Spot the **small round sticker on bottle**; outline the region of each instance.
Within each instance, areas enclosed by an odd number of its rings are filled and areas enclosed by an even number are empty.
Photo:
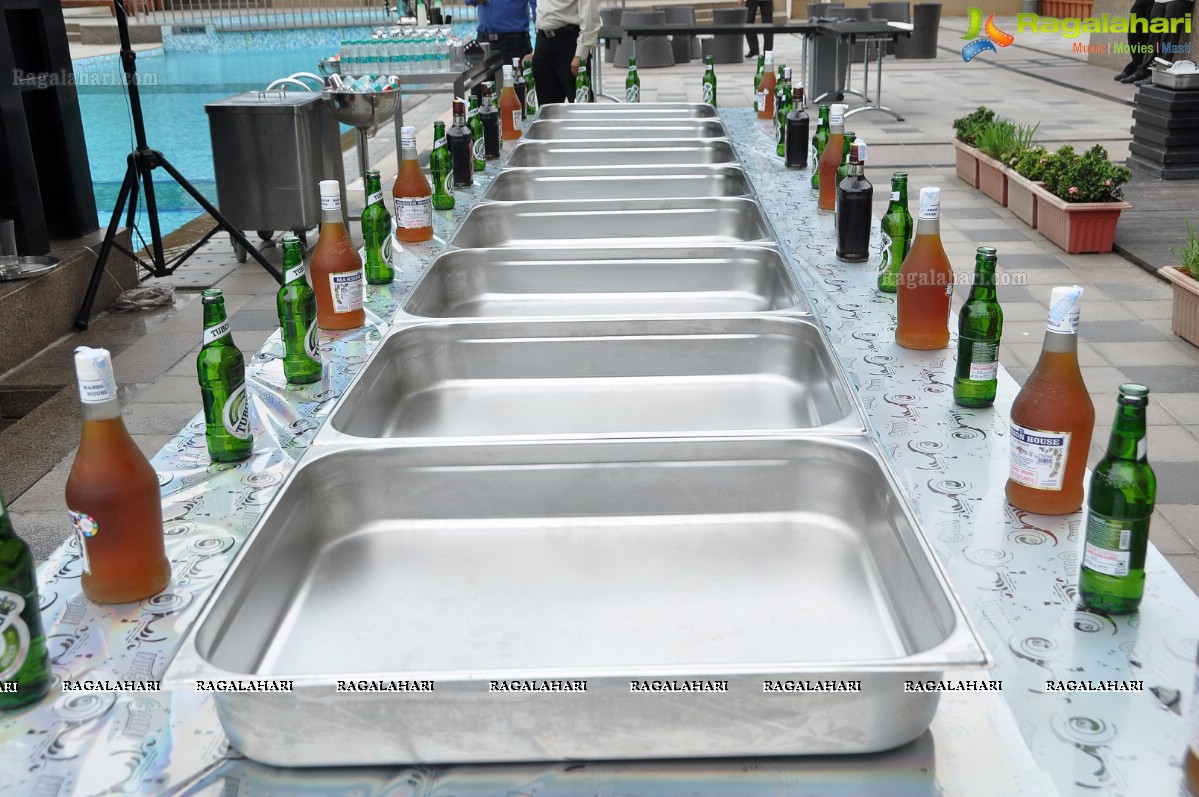
[[[96,536],[99,530],[97,521],[90,515],[68,509],[71,518],[73,529],[80,551],[84,572],[90,574],[91,572],[86,540]]]

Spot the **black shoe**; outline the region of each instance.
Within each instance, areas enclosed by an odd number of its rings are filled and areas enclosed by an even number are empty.
[[[1149,77],[1150,73],[1146,70],[1140,70],[1138,69],[1120,81],[1125,84],[1132,84],[1144,80]]]
[[[1153,84],[1152,77],[1151,75],[1135,81],[1134,85],[1139,87]]]
[[[758,52],[746,52],[744,57],[748,59],[749,58],[757,58],[759,54]]]
[[[1113,81],[1121,82],[1135,71],[1135,67],[1126,67],[1124,70],[1113,76]]]

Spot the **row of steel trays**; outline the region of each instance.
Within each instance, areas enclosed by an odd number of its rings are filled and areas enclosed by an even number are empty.
[[[904,691],[904,681],[935,678],[947,668],[981,666],[988,660],[868,430],[864,411],[817,322],[713,108],[690,104],[549,106],[532,122],[502,171],[407,298],[399,317],[326,421],[231,567],[171,667],[170,681],[290,679],[292,694],[220,694],[215,702],[232,744],[250,757],[280,766],[855,753],[891,748],[921,735],[935,714],[936,694]],[[802,691],[828,681],[839,691]]]

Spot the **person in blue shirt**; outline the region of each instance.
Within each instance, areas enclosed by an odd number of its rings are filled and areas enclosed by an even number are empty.
[[[525,57],[531,54],[533,50],[530,39],[531,22],[536,13],[536,0],[465,0],[467,6],[477,6],[477,40],[481,43],[489,43],[491,53],[501,52],[507,65],[515,58],[521,59],[522,66]]]

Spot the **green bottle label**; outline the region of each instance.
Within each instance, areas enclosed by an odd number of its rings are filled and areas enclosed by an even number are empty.
[[[0,590],[0,682],[7,681],[19,672],[27,659],[30,648],[30,637],[28,627],[21,615],[27,605],[23,596],[7,590]]]
[[[1149,518],[1135,519],[1116,519],[1089,511],[1086,532],[1086,541],[1083,562],[1085,568],[1112,576],[1125,576],[1129,574],[1132,556],[1131,545],[1134,537],[1148,537]]]
[[[318,349],[318,325],[313,318],[304,337],[305,351],[314,362],[320,362],[321,360]]]
[[[639,103],[640,96],[639,93],[639,86],[633,85],[626,88],[626,103]]]
[[[229,397],[222,409],[222,422],[224,427],[229,434],[241,440],[248,441],[252,439],[250,426],[250,418],[248,396],[244,382]]]
[[[703,102],[710,105],[715,106],[715,87],[709,83],[703,83]]]
[[[880,260],[878,270],[880,274],[885,272],[890,268],[892,259],[891,248],[894,240],[888,235],[886,231],[880,230],[880,247],[881,245]]]

